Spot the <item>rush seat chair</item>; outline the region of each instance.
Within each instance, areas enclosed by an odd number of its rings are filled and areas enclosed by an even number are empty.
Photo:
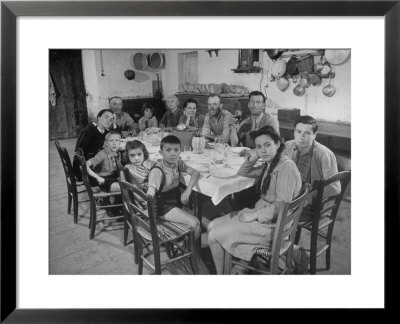
[[[232,255],[225,250],[224,257],[224,274],[231,274],[232,270],[232,265],[238,265],[247,269],[250,273],[267,274],[290,274],[292,270],[292,262],[294,242],[299,219],[311,186],[306,185],[301,194],[291,202],[281,204],[279,209],[272,243],[272,247],[257,248],[250,263],[232,256]],[[282,268],[279,267],[279,260],[285,255],[285,266]]]
[[[298,244],[303,229],[311,232],[309,253],[310,251],[310,274],[316,274],[317,271],[316,266],[317,258],[325,251],[326,270],[330,270],[330,262],[332,242],[333,231],[337,215],[343,196],[351,177],[351,171],[342,171],[326,179],[324,179],[314,182],[312,194],[316,189],[316,196],[310,208],[304,208],[301,216],[302,220],[300,222],[297,230],[295,243]],[[324,197],[324,192],[327,187],[336,181],[340,181],[341,185],[341,191],[337,194]],[[323,238],[324,242],[323,246],[318,247],[318,237]]]
[[[62,147],[58,141],[55,141],[55,145],[59,154],[65,174],[67,186],[68,196],[68,202],[67,211],[69,215],[71,212],[71,207],[73,204],[73,221],[76,225],[78,221],[78,206],[79,202],[90,201],[86,199],[79,200],[78,194],[82,193],[87,191],[86,190],[83,182],[77,180],[75,176],[70,158],[68,153],[65,147]]]
[[[152,269],[155,274],[161,274],[164,266],[185,259],[189,259],[192,270],[192,274],[198,274],[198,268],[196,255],[195,232],[183,224],[178,224],[159,219],[153,199],[150,195],[146,195],[143,191],[133,184],[121,180],[119,182],[121,189],[124,208],[129,212],[130,222],[132,225],[134,244],[135,261],[138,265],[138,273],[142,275],[144,263]],[[165,248],[168,256],[166,260],[161,260],[161,253],[163,248]],[[170,249],[175,249],[173,254]]]

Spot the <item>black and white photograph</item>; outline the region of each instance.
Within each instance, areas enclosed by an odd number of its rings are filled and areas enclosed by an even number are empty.
[[[141,275],[150,274],[173,275],[351,275],[351,148],[352,50],[348,48],[200,48],[196,49],[118,48],[48,49],[49,183],[49,275]]]

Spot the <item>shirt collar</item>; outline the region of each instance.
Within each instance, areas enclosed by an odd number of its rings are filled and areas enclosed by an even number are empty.
[[[301,152],[300,148],[296,145],[295,144],[294,150],[295,150],[299,152],[299,154],[304,155],[302,156],[308,155],[312,156],[313,154],[313,150],[315,146],[315,142],[314,140],[309,150],[307,150],[309,151],[303,154],[301,154]]]
[[[222,115],[222,111],[221,108],[218,108],[218,111],[216,115],[211,116],[209,116],[218,120]]]

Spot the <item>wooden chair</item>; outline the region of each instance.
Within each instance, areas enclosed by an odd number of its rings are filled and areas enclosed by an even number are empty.
[[[123,209],[124,213],[124,244],[126,247],[127,243],[129,229],[133,230],[130,217],[129,214],[129,209],[125,208]],[[128,168],[124,167],[123,167],[120,173],[122,172],[121,176],[121,180],[128,181],[126,182],[136,185],[139,189],[143,189],[142,188],[135,178],[133,177]],[[136,261],[136,256],[135,259]]]
[[[90,204],[90,219],[89,223],[90,235],[90,239],[93,239],[95,234],[96,224],[101,221],[108,220],[115,220],[123,217],[123,215],[118,215],[114,216],[102,217],[100,221],[96,218],[101,215],[97,213],[100,211],[104,214],[107,214],[107,210],[111,208],[122,207],[122,204],[114,204],[108,203],[99,205],[99,200],[107,201],[109,202],[110,197],[116,197],[121,196],[121,192],[106,192],[102,191],[97,187],[92,187],[89,180],[89,175],[87,171],[86,161],[83,155],[80,155],[78,151],[78,157],[80,161],[80,167],[82,175],[82,179],[88,193]]]
[[[121,180],[119,182],[122,194],[124,208],[129,211],[130,222],[132,226],[134,242],[135,262],[138,263],[138,273],[142,275],[143,269],[143,263],[145,263],[157,274],[161,274],[163,267],[168,264],[186,258],[190,260],[193,275],[198,274],[198,269],[196,257],[195,238],[195,234],[191,229],[186,226],[162,220],[157,217],[157,211],[153,199],[150,195],[146,195],[143,191],[133,184]],[[178,252],[176,253],[167,252],[169,259],[165,261],[161,261],[161,251],[164,246],[169,251],[173,246]],[[152,249],[148,251],[153,254],[154,262],[151,262],[144,253],[144,249],[152,245]]]
[[[286,203],[282,203],[278,211],[277,221],[275,227],[274,235],[271,248],[257,248],[252,259],[249,264],[237,258],[233,258],[231,254],[225,251],[224,256],[224,274],[231,274],[232,265],[239,265],[252,272],[264,274],[290,274],[292,269],[292,261],[294,241],[299,219],[308,194],[310,189],[310,185],[306,185],[302,193],[295,199],[291,202]],[[286,256],[284,268],[280,269],[279,266],[279,260],[284,255]],[[261,267],[266,265],[266,270]]]
[[[74,173],[69,155],[65,147],[62,147],[58,141],[55,141],[55,145],[59,154],[65,174],[67,186],[68,196],[68,201],[67,212],[71,214],[71,207],[73,203],[73,210],[74,214],[73,217],[73,221],[76,225],[78,221],[78,203],[81,202],[89,201],[89,199],[85,199],[79,200],[77,195],[86,191],[86,190],[83,182],[77,180]]]
[[[299,224],[296,235],[296,245],[299,242],[302,228],[311,232],[310,247],[310,274],[316,274],[316,258],[326,251],[326,269],[330,270],[330,265],[331,245],[333,230],[338,210],[343,196],[351,177],[351,171],[342,171],[328,178],[316,181],[313,186],[313,190],[309,193],[312,194],[315,190],[317,191],[316,196],[310,208],[304,208],[303,213],[301,217],[307,219],[299,222]],[[336,181],[341,181],[341,189],[338,194],[323,198],[325,188]],[[318,249],[318,237],[322,237],[325,241],[324,245]]]

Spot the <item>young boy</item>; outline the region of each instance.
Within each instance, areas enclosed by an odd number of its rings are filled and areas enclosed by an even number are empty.
[[[188,166],[180,159],[181,147],[179,138],[172,135],[168,135],[161,140],[160,147],[160,153],[162,157],[149,173],[148,194],[156,198],[157,208],[159,217],[168,221],[188,225],[195,233],[196,239],[200,234],[200,223],[198,219],[191,214],[181,209],[182,204],[187,204],[193,187],[197,182],[199,178],[199,172]],[[179,189],[179,185],[182,171],[191,175],[190,181],[182,195]]]
[[[105,148],[95,155],[94,157],[87,161],[87,166],[88,174],[96,180],[97,180],[97,183],[93,182],[92,185],[99,185],[100,189],[107,192],[120,190],[117,180],[118,176],[118,172],[117,163],[120,163],[120,157],[117,151],[120,145],[121,141],[121,134],[117,131],[113,130],[108,132],[105,138]],[[93,167],[94,171],[90,168]]]

